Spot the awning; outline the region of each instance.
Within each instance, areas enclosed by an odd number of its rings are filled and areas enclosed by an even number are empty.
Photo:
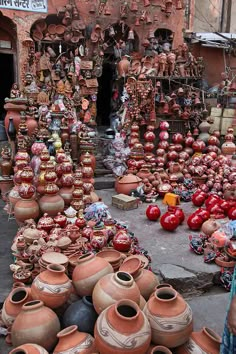
[[[188,33],[190,32],[186,33],[185,38],[191,41],[191,43],[200,43],[204,46],[209,47],[220,48],[225,49],[229,49],[232,44],[235,44],[236,47],[236,34],[234,33],[224,33],[204,32],[194,32]]]

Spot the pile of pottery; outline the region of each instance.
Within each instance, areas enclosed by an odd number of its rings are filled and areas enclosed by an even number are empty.
[[[218,354],[221,338],[211,330],[206,328],[199,332],[193,332],[193,321],[191,308],[183,298],[174,288],[167,284],[159,284],[158,278],[149,270],[145,269],[145,261],[141,266],[141,258],[137,256],[126,257],[117,272],[113,267],[123,255],[111,250],[105,250],[97,254],[87,253],[77,258],[71,281],[65,271],[65,266],[58,263],[51,263],[35,277],[30,288],[21,283],[16,284],[6,299],[2,311],[2,322],[8,329],[7,341],[14,346],[11,354],[25,350],[29,353],[61,353],[76,352],[108,354],[115,351],[123,353],[171,353],[176,347],[179,354],[189,353],[192,346],[200,347],[204,353]]]

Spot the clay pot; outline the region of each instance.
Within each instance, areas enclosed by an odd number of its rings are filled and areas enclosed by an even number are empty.
[[[15,288],[14,288],[7,297],[3,305],[1,317],[2,317],[2,320],[6,327],[8,327],[12,325],[15,319],[20,312],[22,307],[24,304],[32,299],[31,295],[30,288],[29,288],[23,286]]]
[[[175,217],[176,215],[179,220],[179,224],[182,224],[183,223],[185,219],[185,215],[183,211],[180,207],[174,206],[170,207],[168,207],[168,211],[172,213],[174,213]]]
[[[11,156],[9,156],[5,154],[2,155],[2,160],[0,164],[1,169],[1,173],[2,177],[5,177],[9,178],[13,172],[12,167],[12,163]]]
[[[163,229],[169,231],[173,231],[179,226],[180,222],[180,221],[179,217],[176,216],[174,212],[172,212],[168,211],[161,216],[160,223]]]
[[[82,299],[77,301],[70,305],[64,313],[63,318],[63,326],[66,327],[73,325],[77,325],[79,330],[79,331],[91,334],[92,336],[94,333],[94,326],[98,316],[94,308],[91,296],[84,296]]]
[[[114,274],[108,274],[100,279],[95,286],[92,294],[94,306],[97,313],[99,314],[105,309],[119,300],[124,299],[129,299],[133,301],[139,305],[140,299],[140,292],[138,287],[133,278],[130,274],[126,272],[119,271]]]
[[[47,352],[42,346],[36,344],[32,344],[32,343],[30,344],[26,344],[19,346],[8,353],[11,354],[48,354],[48,350]]]
[[[83,162],[84,158],[88,156],[89,156],[89,157],[91,160],[91,166],[93,170],[94,171],[96,167],[96,159],[95,155],[90,152],[91,153],[85,152],[81,154],[79,158],[79,161],[82,162]]]
[[[128,353],[133,354],[144,354],[148,350],[151,339],[151,332],[150,325],[147,319],[139,308],[137,304],[130,300],[120,300],[103,311],[98,318],[95,327],[95,345],[100,354]]]
[[[63,198],[65,205],[66,206],[70,206],[70,202],[72,201],[72,194],[74,189],[73,185],[72,187],[64,187],[60,188],[59,195]]]
[[[15,186],[11,189],[9,194],[8,196],[11,207],[14,209],[14,207],[17,202],[17,201],[21,200],[21,197],[19,195],[19,186],[17,185]]]
[[[60,331],[57,335],[59,341],[55,348],[53,352],[53,354],[59,354],[76,353],[89,354],[96,353],[96,350],[94,342],[94,338],[89,334],[81,332],[78,331],[78,327],[76,325],[72,325]]]
[[[141,178],[141,179],[148,178],[153,174],[149,171],[149,169],[147,168],[141,168],[139,172],[138,171],[137,176]]]
[[[87,296],[85,295],[91,296],[94,288],[98,280],[108,273],[113,273],[113,269],[109,262],[104,259],[99,257],[95,257],[95,255],[91,253],[87,253],[87,254],[80,256],[77,261],[78,265],[75,268],[73,272],[72,277],[73,284],[79,296]]]
[[[131,244],[132,242],[130,237],[127,231],[123,229],[119,229],[116,234],[113,238],[113,241],[112,239],[114,249],[120,252],[126,252],[130,250]]]
[[[142,180],[142,179],[132,174],[127,174],[129,175],[126,175],[121,178],[117,179],[115,186],[116,192],[120,194],[120,193],[124,194],[129,195],[131,191],[136,189],[139,185]]]
[[[201,230],[205,235],[210,236],[217,230],[221,227],[220,223],[213,219],[210,219],[206,221],[202,224]]]
[[[31,287],[32,298],[36,300],[40,300],[44,302],[45,305],[53,309],[62,306],[69,298],[72,287],[71,282],[65,273],[65,267],[61,265],[57,264],[50,264],[45,271],[41,272],[34,280]]]
[[[56,335],[60,330],[60,324],[59,320],[57,316],[52,310],[45,306],[42,301],[37,300],[31,301],[24,304],[21,311],[15,320],[12,326],[11,333],[11,337],[13,346],[16,347],[20,345],[32,342],[39,345],[43,346],[46,350],[51,351],[54,347],[57,341]]]
[[[156,275],[152,272],[148,270],[144,269],[140,269],[138,273],[135,276],[134,274],[134,279],[139,289],[141,294],[144,298],[146,300],[148,300],[150,296],[153,292],[156,286],[159,285],[159,281]]]
[[[158,346],[160,345],[156,346],[152,345],[149,349],[147,353],[148,354],[172,354],[172,353],[168,348],[163,346]]]
[[[54,217],[59,213],[57,212],[62,212],[64,209],[64,201],[62,197],[58,194],[54,194],[56,195],[46,195],[42,196],[39,200],[39,206],[42,213],[47,213],[49,216]]]
[[[14,125],[16,130],[18,131],[18,129],[21,119],[20,113],[21,111],[25,111],[27,107],[23,104],[20,102],[15,102],[14,104],[12,103],[7,103],[4,105],[4,109],[8,112],[7,113],[5,117],[4,123],[6,131],[6,132],[8,131],[9,121],[10,117],[13,118]]]
[[[226,142],[222,144],[221,149],[223,155],[233,155],[235,153],[236,149],[236,148],[235,144],[231,141],[226,141]]]
[[[204,327],[201,331],[197,332],[192,332],[192,333],[188,342],[179,348],[178,348],[176,353],[179,354],[188,354],[200,352],[203,354],[216,354],[220,353],[220,351],[221,337],[212,330],[208,328]]]
[[[145,307],[144,312],[150,322],[152,330],[152,342],[159,345],[168,346],[168,348],[173,348],[182,345],[188,340],[193,328],[192,313],[191,309],[180,294],[179,294],[172,288],[164,287],[157,290],[154,296],[150,297]]]
[[[28,219],[37,219],[39,215],[39,206],[37,202],[35,200],[31,199],[21,199],[17,201],[14,208],[14,212],[15,218],[17,222],[21,223]]]

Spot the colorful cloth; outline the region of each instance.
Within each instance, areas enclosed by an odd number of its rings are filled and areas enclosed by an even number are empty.
[[[222,341],[220,354],[232,354],[236,353],[236,336],[231,333],[230,332],[228,328],[227,322],[227,318],[226,318],[224,330],[222,338]],[[236,267],[235,267],[231,286],[230,297],[229,306],[230,304],[232,299],[236,294]]]

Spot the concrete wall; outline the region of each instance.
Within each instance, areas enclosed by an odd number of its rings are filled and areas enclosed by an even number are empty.
[[[192,14],[193,18],[193,32],[209,32],[220,31],[221,23],[221,17],[222,1],[224,0],[193,0],[194,4],[193,8],[191,9],[195,12]],[[236,9],[236,4],[235,7]]]
[[[234,0],[232,2],[231,15],[231,19],[230,32],[232,33],[236,33],[236,1]]]

